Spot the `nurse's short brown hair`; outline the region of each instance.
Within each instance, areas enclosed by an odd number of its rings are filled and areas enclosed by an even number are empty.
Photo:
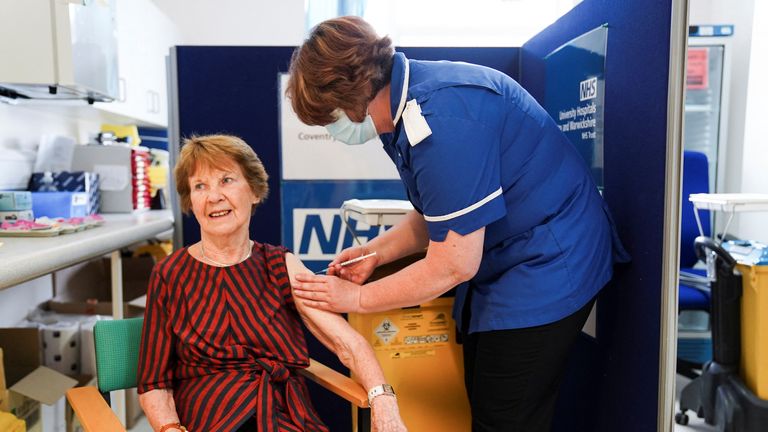
[[[208,168],[225,169],[229,164],[234,163],[239,167],[251,189],[259,201],[252,208],[252,214],[258,205],[267,198],[269,190],[268,181],[269,177],[261,161],[255,152],[245,141],[238,137],[230,135],[207,135],[205,136],[193,136],[184,140],[174,171],[177,192],[180,198],[181,210],[185,213],[189,213],[191,205],[189,178],[200,168]]]
[[[390,38],[378,36],[371,25],[358,16],[346,16],[325,21],[316,26],[302,45],[295,50],[292,56],[286,93],[290,99],[293,108],[301,121],[310,125],[326,125],[336,120],[333,112],[337,107],[347,112],[352,120],[361,121],[365,115],[366,108],[377,92],[389,84],[393,61],[394,49]]]

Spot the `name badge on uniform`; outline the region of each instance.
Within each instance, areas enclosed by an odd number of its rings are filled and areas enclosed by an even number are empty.
[[[408,101],[403,112],[402,117],[406,135],[411,146],[415,146],[433,133],[426,120],[422,114],[420,106],[414,98],[413,100]]]

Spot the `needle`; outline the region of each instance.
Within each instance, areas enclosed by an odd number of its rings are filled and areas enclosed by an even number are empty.
[[[377,252],[374,252],[367,254],[338,264],[340,266],[345,266],[356,263],[363,260],[373,256],[377,255]],[[330,268],[331,267],[326,267],[326,268],[315,273],[315,274],[326,273]]]

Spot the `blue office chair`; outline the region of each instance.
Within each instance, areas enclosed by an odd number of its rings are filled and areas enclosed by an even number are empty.
[[[698,261],[694,247],[694,239],[701,235],[695,216],[694,205],[688,200],[691,194],[709,192],[709,169],[706,155],[700,152],[684,151],[683,165],[680,259],[679,311],[704,311],[709,312],[711,299],[705,270],[692,268]],[[711,338],[700,340],[678,340],[678,373],[692,378],[698,375],[694,370],[700,370],[703,364],[711,354]],[[711,236],[711,223],[709,211],[698,211],[704,236]]]

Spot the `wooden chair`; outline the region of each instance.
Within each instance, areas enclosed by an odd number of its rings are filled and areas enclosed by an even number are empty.
[[[94,328],[98,387],[92,386],[72,388],[66,394],[67,400],[85,432],[125,432],[126,428],[120,422],[108,404],[110,391],[137,387],[137,377],[138,357],[143,317],[119,320],[99,321]],[[358,411],[358,431],[365,432],[370,431],[370,412],[368,408],[367,393],[361,386],[350,378],[310,358],[310,366],[300,371],[302,375],[350,402]]]

